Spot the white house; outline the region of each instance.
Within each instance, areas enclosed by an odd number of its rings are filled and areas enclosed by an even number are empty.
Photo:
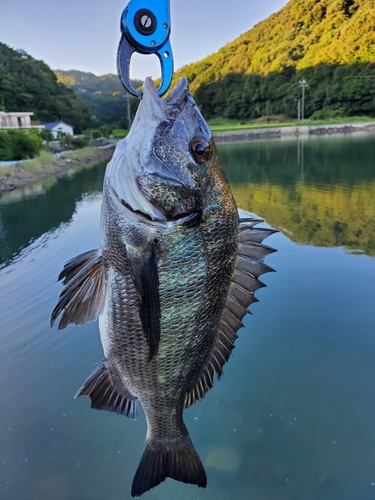
[[[0,129],[5,128],[37,128],[41,129],[44,126],[36,125],[32,125],[31,122],[31,118],[30,118],[33,114],[33,112],[8,112],[0,111]]]
[[[62,121],[60,121],[56,122],[44,123],[43,125],[46,129],[50,129],[55,139],[62,133],[70,135],[74,135],[73,128],[72,126]]]

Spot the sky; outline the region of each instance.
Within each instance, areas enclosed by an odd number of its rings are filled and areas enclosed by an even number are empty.
[[[120,36],[120,17],[127,4],[127,0],[33,0],[0,0],[0,41],[14,48],[22,48],[33,57],[44,61],[53,69],[89,71],[97,75],[116,73],[116,54]],[[170,0],[171,10],[171,41],[174,58],[174,66],[176,70],[187,64],[198,61],[215,52],[223,46],[286,5],[287,0],[232,0],[225,2],[218,0]],[[131,62],[131,77],[142,79],[147,76],[160,77],[159,63],[156,56],[147,56],[135,55]]]

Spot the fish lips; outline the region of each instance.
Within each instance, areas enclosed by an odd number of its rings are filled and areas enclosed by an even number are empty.
[[[185,184],[179,182],[175,179],[161,176],[156,174],[150,174],[137,177],[137,184],[139,189],[143,196],[169,220],[184,217],[190,214],[197,214],[201,212],[205,205],[205,200],[204,191],[197,186],[193,188]]]

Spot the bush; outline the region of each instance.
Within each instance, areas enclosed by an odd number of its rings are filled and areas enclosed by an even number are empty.
[[[41,135],[41,131],[35,128],[30,128],[32,129],[23,129],[23,132],[27,134],[35,143],[37,148],[37,152],[39,153],[39,152],[42,148],[43,141],[43,137]]]
[[[0,160],[4,161],[13,159],[13,144],[11,139],[9,135],[5,132],[0,132]]]
[[[89,139],[86,137],[73,137],[71,142],[72,146],[74,146],[75,149],[81,149],[89,145]]]
[[[103,137],[108,138],[111,134],[113,130],[113,127],[108,125],[103,125],[99,127],[100,137]]]
[[[12,141],[13,145],[13,160],[22,160],[34,157],[39,152],[38,145],[34,139],[30,136],[23,132],[14,130],[9,130],[8,133]]]
[[[89,137],[83,136],[85,137],[74,137],[70,135],[65,135],[60,139],[60,143],[63,148],[72,150],[77,149],[81,149],[89,145]]]
[[[90,138],[94,139],[105,138],[109,138],[113,131],[114,127],[110,125],[102,125],[98,128],[89,130]]]
[[[42,139],[48,142],[54,140],[54,137],[51,130],[47,128],[45,128],[40,131],[40,135]]]
[[[0,160],[22,160],[32,158],[38,154],[41,148],[42,140],[37,131],[28,130],[27,133],[20,130],[8,130],[0,132]]]
[[[313,113],[310,118],[313,120],[321,120],[328,119],[345,117],[346,115],[345,110],[341,107],[334,109],[328,109],[318,110]]]

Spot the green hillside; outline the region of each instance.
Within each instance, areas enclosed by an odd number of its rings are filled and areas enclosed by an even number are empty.
[[[269,114],[284,114],[295,118],[297,110],[296,99],[301,96],[298,80],[306,79],[309,86],[306,93],[306,116],[316,117],[365,114],[375,116],[375,0],[291,0],[284,8],[225,46],[216,53],[196,63],[184,67],[176,74],[175,79],[182,75],[188,78],[190,87],[207,118],[218,116],[247,119]]]
[[[116,124],[120,127],[127,127],[127,101],[125,97],[126,92],[117,75],[111,74],[100,76],[76,70],[63,71],[56,69],[55,74],[57,75],[58,81],[70,87],[79,99],[86,103],[90,111],[94,125],[111,124]],[[138,104],[138,99],[132,98],[130,100],[132,117]],[[143,83],[134,79],[133,86],[138,87]]]
[[[183,75],[188,79],[192,91],[206,118],[222,117],[243,121],[269,115],[282,115],[293,118],[297,117],[297,100],[301,98],[300,80],[307,80],[305,116],[318,119],[347,116],[375,116],[375,0],[291,0],[284,8],[225,46],[216,53],[196,63],[186,66],[177,72],[174,80]],[[56,75],[41,61],[37,61],[22,51],[15,51],[0,43],[0,105],[9,111],[28,110],[35,112],[35,118],[44,121],[63,120],[73,124],[77,132],[87,127],[91,118],[92,125],[115,124],[121,128],[127,127],[127,105],[126,94],[116,74],[99,76],[79,71],[55,71]],[[131,115],[134,115],[139,100],[131,98]],[[142,85],[137,80],[135,86]]]
[[[10,112],[15,111],[30,111],[34,113],[33,119],[43,122],[50,122],[62,119],[73,126],[75,133],[80,133],[90,125],[90,115],[86,105],[77,98],[72,90],[57,81],[56,74],[43,62],[35,59],[22,50],[15,50],[0,42],[0,109]]]

